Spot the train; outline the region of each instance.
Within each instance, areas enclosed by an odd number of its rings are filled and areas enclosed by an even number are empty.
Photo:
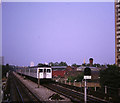
[[[52,78],[52,70],[51,66],[45,65],[41,65],[43,66],[39,66],[27,67],[20,67],[16,69],[16,72],[22,75],[34,78],[39,79],[37,78],[42,79],[47,79],[51,80]]]

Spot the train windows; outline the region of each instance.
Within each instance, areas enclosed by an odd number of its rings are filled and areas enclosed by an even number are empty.
[[[39,69],[39,72],[43,72],[43,69]]]
[[[35,73],[37,73],[37,69],[35,69]]]
[[[51,72],[50,69],[47,69],[47,72],[50,73]]]

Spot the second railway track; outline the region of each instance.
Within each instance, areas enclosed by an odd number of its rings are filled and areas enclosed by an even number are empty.
[[[72,90],[68,88],[61,86],[57,84],[50,83],[48,84],[44,84],[42,85],[54,91],[67,97],[71,99],[71,101],[75,102],[76,103],[84,103],[84,94],[76,91],[74,90]],[[99,99],[87,96],[88,100],[87,103],[109,103],[107,101],[97,100]]]
[[[10,76],[10,89],[11,87],[10,92],[10,96],[11,100],[10,98],[11,102],[26,103],[26,102],[31,103],[42,103],[42,101],[38,100],[40,99],[36,97],[28,88],[23,85],[25,84],[21,84],[23,83],[17,79],[11,71]]]

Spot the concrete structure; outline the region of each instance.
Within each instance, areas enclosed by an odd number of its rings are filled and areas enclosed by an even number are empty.
[[[115,60],[116,66],[117,64],[120,68],[120,0],[115,0]]]
[[[103,68],[99,67],[88,67],[92,70],[90,71],[99,71]],[[83,72],[86,67],[87,66],[81,66],[76,69],[78,71],[82,71]]]
[[[43,102],[46,103],[63,103],[61,102],[65,103],[63,102],[72,103],[70,99],[65,97],[65,96],[59,94],[60,95],[60,97],[65,98],[62,100],[57,101],[59,100],[51,100],[50,97],[54,94],[58,94],[58,93],[55,92],[46,88],[41,85],[40,85],[38,89],[38,85],[35,83],[27,79],[23,79],[25,78],[21,76],[14,72],[13,73],[16,77],[17,78],[25,85],[26,88],[27,86],[28,90],[29,90],[37,97]]]
[[[4,65],[4,57],[3,56],[1,57],[0,55],[0,65]]]
[[[90,66],[93,66],[93,58],[90,58],[89,60]]]

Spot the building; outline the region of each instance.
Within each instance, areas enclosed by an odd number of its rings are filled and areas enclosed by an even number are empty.
[[[90,66],[93,66],[93,58],[90,58],[89,60]]]
[[[103,69],[100,67],[88,67],[92,70],[90,71],[98,71],[98,72]],[[81,66],[77,68],[76,71],[82,71],[83,72],[86,67],[87,66]]]
[[[54,66],[50,67],[52,68],[53,75],[52,73],[53,78],[61,78],[62,77],[63,78],[66,72],[66,70],[67,66]]]
[[[115,0],[115,60],[116,66],[117,64],[120,68],[120,0]]]
[[[3,56],[1,57],[0,55],[0,65],[4,65],[4,57]]]
[[[70,66],[52,66],[53,77],[56,78],[64,78],[66,73],[70,72],[74,72],[72,71],[75,69]]]

